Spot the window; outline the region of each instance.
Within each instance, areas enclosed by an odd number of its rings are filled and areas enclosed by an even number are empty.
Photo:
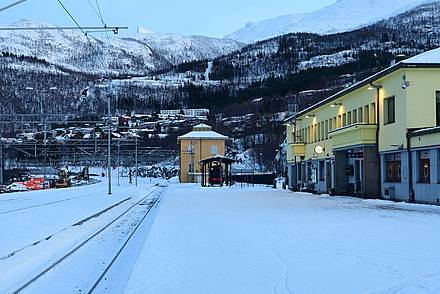
[[[325,131],[324,129],[325,136],[325,140],[329,139],[328,138],[329,126],[329,120],[326,120],[325,123]]]
[[[440,149],[438,149],[437,152],[437,159],[438,157],[437,166],[437,183],[440,184]]]
[[[352,120],[353,124],[355,124],[359,121],[358,120],[357,110],[356,109],[352,111],[353,115],[353,119]]]
[[[319,179],[321,182],[325,181],[325,161],[320,161],[319,164]]]
[[[337,120],[337,124],[336,128],[342,128],[342,116],[340,115],[338,115]]]
[[[219,149],[218,145],[212,145],[211,148],[211,153],[212,155],[216,155],[219,154]]]
[[[342,127],[348,126],[347,125],[347,115],[345,112],[342,116]]]
[[[317,128],[317,134],[318,132],[317,137],[317,141],[321,141],[322,137],[321,136],[321,123],[318,123]]]
[[[358,109],[358,121],[359,123],[363,123],[364,122],[363,119],[363,112],[362,107]]]
[[[190,143],[192,144],[188,145],[187,152],[190,154],[194,154],[195,152],[195,147],[194,143]]]
[[[401,156],[400,152],[395,154],[390,154],[386,155],[386,181],[389,182],[401,182]]]
[[[193,163],[189,163],[188,170],[189,173],[194,173],[195,171],[195,167],[194,169],[195,165]]]
[[[352,112],[351,111],[347,113],[347,124],[348,126],[352,124]]]
[[[377,123],[376,114],[376,104],[374,103],[372,103],[370,107],[370,123],[375,124]]]
[[[369,106],[367,105],[365,106],[364,107],[364,122],[368,124],[370,123],[369,112]]]
[[[313,143],[314,143],[318,142],[318,126],[316,123],[313,127]]]
[[[430,151],[420,151],[419,154],[419,182],[422,183],[430,183]]]
[[[395,122],[395,96],[387,98],[384,101],[384,124],[390,124]]]
[[[440,126],[440,91],[437,91],[436,94],[436,125],[439,126]]]

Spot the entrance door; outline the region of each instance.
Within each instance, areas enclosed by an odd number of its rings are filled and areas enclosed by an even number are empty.
[[[354,191],[357,196],[362,195],[363,187],[363,159],[356,159],[355,162],[355,166],[354,170],[355,174],[355,191]]]
[[[332,188],[332,166],[331,161],[326,161],[326,173],[325,171],[326,177],[326,187],[327,193],[331,194],[330,193]]]

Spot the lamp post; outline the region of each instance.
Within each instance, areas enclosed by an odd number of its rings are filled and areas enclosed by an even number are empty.
[[[46,119],[46,115],[44,112],[43,95],[40,95],[40,108],[41,122],[43,129],[43,146],[45,151],[46,151],[47,141],[47,136]],[[42,93],[50,91],[53,91],[59,89],[55,86],[53,86],[47,89],[35,89],[32,87],[26,87],[26,90],[33,91],[42,92]],[[46,160],[47,154],[45,154],[44,157],[44,164],[43,168],[44,172],[44,180],[46,180],[47,175],[46,164]],[[44,182],[43,184],[43,190],[44,188]]]
[[[111,114],[110,95],[107,100],[108,120],[108,195],[111,195],[112,193],[111,174],[111,123],[112,125],[111,118]]]
[[[0,138],[0,185],[3,185],[4,181],[3,168],[3,145],[1,135]]]
[[[111,98],[108,94],[107,97],[107,115],[108,133],[107,131],[108,139],[108,156],[107,161],[108,169],[107,174],[108,172],[108,195],[112,195],[112,189],[111,168],[111,127],[112,123],[111,119]],[[109,86],[108,84],[104,83],[104,80],[101,80],[101,83],[96,86],[99,88],[105,88]]]
[[[137,132],[135,132],[135,163],[136,171],[135,184],[137,187],[138,183],[138,143]]]

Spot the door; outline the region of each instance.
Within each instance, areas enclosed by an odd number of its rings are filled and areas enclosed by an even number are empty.
[[[331,161],[326,161],[326,172],[325,170],[326,176],[326,187],[327,193],[331,194],[332,184],[332,166]]]
[[[355,174],[355,195],[359,196],[362,195],[363,187],[363,159],[356,159],[355,162],[355,166],[354,170]]]

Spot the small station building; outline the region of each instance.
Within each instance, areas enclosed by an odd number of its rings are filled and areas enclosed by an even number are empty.
[[[180,145],[180,183],[208,183],[207,177],[209,173],[206,168],[207,166],[203,164],[207,160],[211,163],[208,159],[225,157],[225,146],[226,142],[229,138],[214,131],[213,131],[211,126],[204,124],[200,124],[195,126],[194,126],[192,131],[182,136],[178,137],[178,142]],[[219,162],[222,166],[221,170],[223,175],[225,174],[226,166],[223,162]],[[224,178],[225,176],[218,175]]]

